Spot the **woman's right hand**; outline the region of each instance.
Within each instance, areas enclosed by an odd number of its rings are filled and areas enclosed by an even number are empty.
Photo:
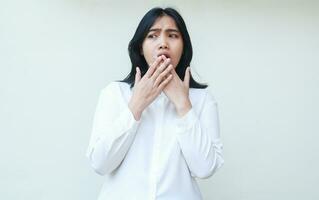
[[[169,62],[171,61],[168,57],[165,61],[164,56],[159,56],[155,61],[148,69],[144,76],[141,79],[141,71],[137,66],[136,69],[135,82],[132,96],[128,105],[136,120],[140,120],[142,113],[147,106],[153,102],[153,101],[160,93],[165,87],[172,79],[172,75],[170,73],[174,66]],[[160,62],[163,60],[165,62]]]

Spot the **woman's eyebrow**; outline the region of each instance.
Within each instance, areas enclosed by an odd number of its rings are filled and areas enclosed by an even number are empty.
[[[179,33],[180,31],[176,29],[168,28],[170,29],[165,29],[165,32],[175,32]],[[150,29],[149,32],[153,32],[153,31],[157,32],[163,30],[159,28],[152,28],[154,29]]]
[[[169,32],[175,32],[179,33],[180,31],[176,29],[167,29],[164,31]]]
[[[147,32],[154,32],[152,31],[156,32],[162,30],[160,29],[155,28],[151,29]]]

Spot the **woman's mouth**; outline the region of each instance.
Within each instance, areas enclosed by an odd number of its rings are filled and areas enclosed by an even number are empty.
[[[165,52],[162,52],[158,53],[157,54],[155,53],[153,57],[155,61],[158,57],[163,56],[166,58],[164,60],[169,58],[172,59],[172,58],[169,53]]]
[[[158,55],[160,56],[164,55],[166,58],[170,58],[170,55],[168,54],[160,54],[162,55]]]
[[[166,51],[161,51],[155,54],[157,58],[158,57],[163,55],[167,58],[171,58],[170,54]]]

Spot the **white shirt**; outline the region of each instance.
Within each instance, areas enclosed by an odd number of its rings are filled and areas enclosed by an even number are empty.
[[[216,99],[205,89],[196,89],[190,88],[189,95],[192,107],[182,118],[178,116],[174,106],[163,92],[144,110],[140,120],[136,121],[128,106],[132,91],[127,83],[117,82],[112,82],[101,91],[94,118],[91,138],[86,154],[95,172],[105,177],[105,181],[99,195],[99,200],[201,200],[202,196],[195,178],[207,178],[213,175],[224,162],[222,154],[223,146],[220,139],[218,113]]]

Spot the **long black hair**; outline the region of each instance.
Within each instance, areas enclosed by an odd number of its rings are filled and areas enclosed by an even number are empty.
[[[126,78],[120,81],[130,84],[131,88],[134,86],[136,70],[137,65],[141,71],[142,76],[146,73],[148,69],[148,65],[144,57],[141,53],[142,44],[149,30],[152,26],[158,17],[165,15],[169,16],[173,18],[178,28],[181,33],[183,41],[183,50],[182,55],[178,64],[175,70],[181,80],[184,80],[185,70],[189,66],[192,59],[193,52],[190,37],[188,32],[184,21],[180,14],[174,9],[169,7],[164,9],[159,7],[155,7],[148,11],[144,16],[140,22],[131,41],[129,42],[128,49],[129,56],[132,64],[131,71]],[[195,81],[191,74],[190,79],[190,88],[205,88],[208,86],[205,84],[201,84]]]

